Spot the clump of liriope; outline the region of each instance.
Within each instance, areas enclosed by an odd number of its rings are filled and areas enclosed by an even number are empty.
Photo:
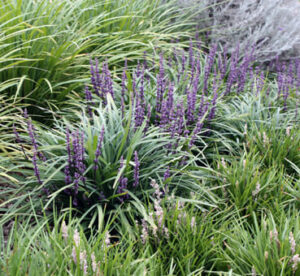
[[[298,122],[295,118],[295,109],[292,108],[286,111],[278,104],[271,107],[262,100],[266,95],[263,93],[257,97],[249,93],[244,94],[219,103],[218,109],[219,113],[216,120],[212,121],[213,137],[213,145],[211,149],[207,150],[207,159],[213,163],[218,159],[220,162],[222,157],[229,161],[236,158],[239,160],[245,157],[245,153],[257,156],[257,162],[260,163],[261,171],[274,169],[278,171],[279,175],[285,176],[294,177],[295,171],[292,164],[295,163],[299,164],[299,153],[298,149],[299,139],[299,133],[297,129]],[[276,99],[276,95],[271,96],[271,92],[269,98]],[[217,170],[217,165],[213,167]]]
[[[293,163],[296,167],[300,167],[300,153],[299,149],[300,141],[300,132],[295,124],[291,125],[286,125],[280,128],[270,127],[263,127],[260,129],[253,128],[252,132],[251,130],[246,138],[247,146],[252,149],[263,157],[264,164],[267,168],[274,167],[283,167],[286,173],[290,175],[294,175],[295,171],[292,165]]]
[[[300,267],[300,260],[299,256],[300,252],[299,220],[299,216],[296,210],[292,209],[288,212],[282,212],[278,217],[274,219],[271,214],[262,215],[259,223],[257,217],[253,215],[255,225],[251,226],[242,221],[237,221],[232,224],[232,229],[230,234],[225,236],[225,246],[223,249],[223,257],[234,273],[245,275],[249,274],[256,275],[298,275]]]
[[[214,269],[218,262],[218,247],[223,245],[221,240],[219,231],[225,231],[227,215],[219,210],[201,211],[196,203],[198,199],[196,194],[191,194],[189,200],[182,200],[169,193],[167,187],[162,187],[153,179],[151,183],[153,189],[151,203],[146,206],[136,203],[135,204],[140,213],[140,218],[134,221],[135,227],[135,232],[134,236],[137,241],[137,247],[142,251],[146,250],[153,254],[157,254],[161,261],[160,273],[162,274],[173,264],[174,268],[173,273],[177,275],[189,273],[196,275],[204,271],[209,271]],[[232,211],[228,211],[228,216],[232,215]]]
[[[131,2],[126,0],[117,2],[107,1],[94,2],[89,0],[73,2],[65,1],[21,1],[17,3],[10,1],[0,3],[2,33],[1,40],[4,46],[0,49],[2,68],[0,74],[1,90],[8,95],[22,98],[24,102],[31,103],[40,107],[46,107],[52,110],[64,106],[74,104],[73,100],[68,101],[70,95],[74,96],[74,91],[78,92],[85,77],[85,68],[89,58],[88,52],[94,56],[104,56],[109,60],[111,65],[117,66],[124,57],[128,57],[133,63],[142,58],[144,51],[152,49],[153,45],[167,45],[172,38],[179,37],[183,38],[182,45],[186,44],[184,37],[188,37],[188,31],[194,28],[189,24],[182,24],[183,21],[191,21],[188,17],[183,15],[183,11],[169,2],[161,5],[160,1],[143,1],[139,0]],[[169,26],[173,18],[180,18],[180,24]],[[28,111],[41,114],[41,110],[33,107]]]
[[[284,208],[286,202],[292,198],[283,192],[288,179],[285,179],[285,174],[283,169],[275,166],[266,168],[264,165],[264,156],[260,156],[254,151],[249,153],[245,152],[242,156],[229,156],[221,157],[217,163],[216,176],[218,179],[217,184],[219,188],[219,194],[224,199],[224,203],[230,206],[234,206],[238,211],[247,216],[254,212],[265,209],[277,210],[279,205],[280,208]]]
[[[109,250],[112,246],[111,244],[110,235],[107,229],[100,235],[101,239],[101,243],[99,239],[96,245],[101,247],[102,254],[99,257],[99,250],[96,258],[95,253],[91,247],[90,252],[85,249],[87,241],[83,233],[78,232],[77,227],[73,232],[73,229],[66,225],[65,221],[62,221],[61,228],[61,235],[64,239],[64,243],[71,248],[72,248],[71,252],[69,265],[75,270],[77,269],[83,272],[83,275],[91,274],[91,272],[95,275],[103,275],[103,271]],[[71,243],[73,246],[71,247]]]
[[[22,140],[33,147],[28,160],[16,161],[23,167],[21,176],[24,180],[24,185],[19,185],[14,194],[21,193],[21,198],[25,199],[29,196],[36,197],[41,196],[45,208],[51,205],[53,201],[61,208],[68,208],[70,204],[82,214],[86,212],[97,212],[97,205],[104,205],[109,209],[114,209],[123,204],[132,200],[130,193],[141,199],[151,187],[149,177],[162,176],[167,173],[170,177],[170,189],[184,188],[196,191],[200,189],[200,180],[204,177],[196,173],[194,175],[186,173],[190,165],[194,164],[195,158],[180,149],[180,139],[172,139],[169,135],[158,130],[154,127],[149,127],[145,133],[145,123],[137,129],[133,124],[129,111],[128,117],[122,117],[121,113],[114,104],[112,98],[108,96],[105,108],[100,107],[94,110],[93,118],[80,113],[76,115],[79,121],[78,125],[72,125],[67,122],[58,124],[53,130],[38,129],[25,112],[26,121],[28,130],[28,137],[22,135]],[[178,145],[171,152],[170,147],[173,143]],[[11,201],[18,205],[20,202],[12,198]],[[183,196],[189,193],[185,190],[180,194]],[[210,203],[212,199],[208,197],[206,202]],[[34,202],[38,205],[39,201]]]
[[[251,49],[242,57],[238,47],[229,60],[226,51],[218,53],[213,45],[206,56],[199,52],[200,42],[196,38],[196,42],[191,41],[188,51],[178,51],[175,46],[173,53],[169,55],[160,52],[159,62],[150,59],[148,53],[145,59],[133,70],[128,70],[127,63],[125,63],[122,75],[118,80],[120,85],[113,85],[114,79],[106,61],[100,66],[97,60],[91,62],[91,89],[86,87],[85,92],[88,112],[92,117],[92,108],[100,99],[105,105],[105,95],[110,93],[124,115],[132,106],[135,127],[139,128],[146,119],[147,124],[159,126],[162,131],[169,132],[172,137],[185,137],[187,148],[199,147],[203,149],[210,140],[205,138],[219,139],[221,144],[225,135],[236,140],[236,136],[242,137],[241,131],[247,122],[253,120],[262,120],[267,121],[273,118],[289,118],[296,122],[298,121],[298,105],[297,100],[300,81],[300,62],[286,64],[276,63],[277,72],[269,77],[265,71],[253,64],[255,60]],[[232,125],[239,128],[232,130]]]
[[[48,220],[30,216],[30,218],[21,225],[15,223],[7,238],[5,238],[6,243],[3,242],[3,234],[1,226],[0,235],[1,247],[0,266],[1,272],[7,275],[44,275],[48,273],[64,275],[67,273],[74,275],[91,275],[95,276],[108,275],[141,275],[146,270],[156,270],[154,265],[149,260],[153,260],[147,252],[137,252],[134,246],[134,242],[127,237],[117,239],[109,231],[112,225],[113,219],[106,224],[104,224],[91,234],[85,234],[78,221],[73,219],[54,218],[53,224],[48,224]],[[154,257],[154,263],[160,261]],[[99,218],[102,223],[104,222]]]

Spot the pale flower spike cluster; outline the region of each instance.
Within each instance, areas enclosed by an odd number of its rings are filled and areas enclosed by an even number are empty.
[[[293,274],[294,276],[298,268],[298,264],[300,263],[300,259],[299,254],[295,254],[296,252],[296,242],[294,236],[292,232],[290,232],[289,235],[290,251],[291,249],[292,256],[289,262],[289,263],[292,267]],[[276,243],[278,249],[280,249],[280,242],[278,238],[278,233],[275,227],[275,231],[270,231],[269,237],[270,235],[270,240],[272,243],[273,239]]]
[[[159,235],[169,239],[169,229],[165,226],[164,221],[165,214],[163,209],[161,205],[162,197],[166,195],[166,191],[162,192],[159,186],[155,180],[151,180],[151,185],[154,189],[154,194],[153,194],[155,198],[154,203],[154,212],[150,212],[149,215],[150,220],[154,222],[154,224],[150,224],[149,222],[144,219],[141,220],[141,240],[144,245],[148,239],[150,234],[150,230],[153,235],[158,242],[160,240]],[[180,202],[178,204],[178,209],[180,212],[178,216],[177,222],[178,226],[182,225],[187,223],[187,212],[183,211],[184,203]],[[194,216],[191,219],[190,224],[191,230],[192,228],[195,234],[196,227],[196,219]],[[172,195],[168,200],[174,199],[174,195]],[[139,224],[136,220],[136,224],[139,225]]]
[[[75,245],[73,246],[71,256],[74,263],[77,264],[77,252],[79,249],[79,260],[80,268],[83,272],[84,275],[87,275],[89,266],[88,265],[88,256],[86,250],[80,251],[80,235],[77,229],[75,229],[73,236],[73,240]],[[91,268],[93,272],[93,275],[98,276],[104,275],[103,274],[100,269],[100,261],[97,262],[96,259],[94,252],[92,252],[90,256],[91,262]],[[67,242],[69,237],[68,232],[68,227],[65,222],[66,221],[63,221],[61,227],[62,236],[65,242]],[[110,243],[110,234],[106,231],[103,247],[109,247]]]
[[[294,236],[292,232],[290,232],[289,235],[289,240],[291,252],[293,256],[292,257],[290,261],[291,264],[292,262],[292,267],[293,273],[294,275],[298,267],[298,263],[300,263],[300,259],[299,254],[295,254],[296,252],[296,242]]]

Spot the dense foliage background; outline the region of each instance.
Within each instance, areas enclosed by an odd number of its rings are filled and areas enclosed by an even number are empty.
[[[299,29],[286,32],[286,36],[278,37],[276,16],[283,11],[282,1],[265,2],[273,17],[266,17],[262,11],[254,15],[253,7],[262,8],[264,1],[236,2],[201,1],[98,1],[88,0],[60,1],[8,0],[0,2],[0,207],[1,275],[292,275],[300,275],[300,203],[300,137],[299,124],[300,60],[291,48],[299,44]],[[231,10],[241,10],[250,14],[249,22],[260,27],[251,31],[244,25],[236,26],[238,18]],[[228,25],[222,23],[229,10],[231,15]],[[263,41],[267,28],[269,37]]]

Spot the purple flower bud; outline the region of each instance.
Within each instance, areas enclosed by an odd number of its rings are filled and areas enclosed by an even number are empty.
[[[167,107],[167,101],[165,100],[163,100],[161,106],[161,110],[160,123],[160,127],[163,128],[166,126],[169,121],[168,111],[169,111]]]
[[[165,74],[163,60],[163,56],[161,53],[160,57],[160,61],[159,65],[160,65],[159,69],[159,73],[157,77],[157,90],[156,109],[156,113],[159,117],[159,115],[161,111],[161,104],[163,99],[163,95],[165,90],[166,83],[165,78]],[[159,118],[157,118],[157,122],[159,122]]]
[[[21,145],[21,148],[24,155],[27,160],[28,158],[26,154],[23,146],[22,143],[21,139],[18,132],[17,131],[14,124],[13,125],[13,132],[15,136],[15,139],[16,143]]]
[[[205,113],[204,110],[204,105],[205,107],[204,100],[204,93],[202,93],[201,100],[198,113],[198,117],[201,119]]]
[[[95,59],[96,64],[94,69],[94,67],[92,59],[90,59],[90,64],[91,82],[92,84],[95,92],[97,96],[101,97],[99,89],[101,86],[101,80],[98,67],[98,61],[99,60]]]
[[[144,89],[145,91],[144,84],[145,70],[143,66],[140,78],[140,95],[139,93],[140,99],[140,103],[143,110],[145,110],[145,106],[146,104],[145,102]]]
[[[216,88],[213,98],[213,99],[211,103],[211,107],[212,106],[208,116],[208,119],[209,121],[213,119],[215,116],[216,103],[218,95],[217,90]]]
[[[243,61],[239,72],[239,76],[238,91],[237,89],[238,94],[244,90],[245,82],[247,78],[247,72],[249,71],[249,67],[251,60],[251,55],[250,57],[246,51],[246,54],[243,59]]]
[[[93,117],[93,114],[91,109],[91,105],[93,105],[94,104],[92,99],[92,95],[88,88],[88,86],[85,86],[85,97],[87,104],[87,109],[88,113],[91,118]]]
[[[15,137],[16,144],[17,143],[21,143],[21,140],[19,135],[16,129],[14,123],[13,125],[13,130]]]
[[[98,141],[95,154],[94,165],[94,170],[97,170],[98,168],[98,159],[101,154],[102,142],[103,144],[104,136],[104,125],[101,130],[100,134],[98,138]]]
[[[23,115],[24,118],[26,119],[30,118],[28,116],[27,108],[24,108]]]
[[[64,170],[65,176],[65,181],[66,185],[68,185],[72,183],[72,179],[70,171],[70,169],[69,165],[67,165]]]
[[[137,94],[135,103],[135,129],[136,129],[140,126],[141,126],[144,120],[144,112],[145,112],[141,103],[141,100],[139,96]]]
[[[163,181],[166,181],[170,176],[170,167],[168,166],[164,174]]]
[[[108,63],[106,60],[105,64],[104,68],[105,68],[103,73],[104,73],[105,78],[105,82],[107,89],[107,93],[110,93],[113,99],[114,97],[113,82],[111,76],[111,74],[108,67]]]
[[[231,59],[231,63],[229,75],[227,82],[226,90],[225,91],[225,95],[229,94],[231,90],[233,83],[237,80],[238,74],[238,70],[237,66],[239,57],[239,45],[237,45],[237,47],[235,51],[236,52],[232,54]]]
[[[124,118],[125,110],[125,106],[124,99],[125,98],[121,97],[121,110],[122,118]]]
[[[66,130],[66,145],[68,156],[68,163],[71,168],[72,165],[72,157],[71,152],[70,137],[70,132],[68,127]]]
[[[121,177],[119,181],[118,192],[120,194],[124,193],[125,191],[126,188],[127,190],[128,179],[125,177]],[[129,196],[127,193],[126,195],[120,196],[119,199],[122,203],[124,200],[124,198],[129,198]]]
[[[194,89],[188,91],[187,94],[187,122],[188,124],[192,123],[195,119],[194,115],[196,102],[197,88],[197,87],[195,84]]]
[[[167,107],[170,112],[173,108],[174,98],[174,84],[171,82],[170,81],[169,87],[167,99]]]
[[[106,198],[103,192],[104,191],[101,191],[98,199],[101,201],[105,200]]]
[[[177,118],[177,122],[173,122],[175,123],[175,132],[179,135],[181,135],[183,131],[184,127],[184,109],[185,111],[184,106],[182,101],[177,104],[176,116],[175,117]]]
[[[37,164],[37,154],[35,151],[33,155],[32,161],[34,168],[34,172],[39,184],[42,185],[43,182],[41,180],[40,174]]]
[[[38,150],[38,145],[35,136],[35,129],[32,123],[30,118],[28,116],[27,110],[25,107],[24,112],[24,116],[27,120],[27,126],[28,134],[31,139],[31,142],[33,146],[34,150],[35,154],[36,153],[40,160],[45,161],[46,161],[46,157]]]
[[[79,131],[77,131],[73,133],[73,159],[75,172],[74,174],[75,182],[75,190],[77,190],[76,188],[77,187],[80,180],[84,182],[85,180],[83,175],[85,171],[86,167],[84,163],[84,150],[85,152],[84,145],[84,140],[83,131],[79,136]]]
[[[203,125],[202,118],[199,118],[199,119],[194,130],[194,132],[191,139],[189,143],[189,147],[191,148],[194,144],[197,138],[197,134],[202,130]]]
[[[139,78],[140,78],[141,74],[140,62],[138,60],[136,71],[136,77]]]
[[[212,46],[209,52],[209,54],[207,58],[207,61],[205,65],[204,74],[204,79],[203,90],[204,94],[207,94],[208,84],[209,76],[211,69],[212,69],[215,57],[217,48],[217,46],[216,44]]]

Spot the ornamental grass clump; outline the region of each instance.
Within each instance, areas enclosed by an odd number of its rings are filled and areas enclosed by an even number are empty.
[[[138,129],[135,128],[130,117],[122,117],[121,113],[114,104],[113,98],[107,95],[105,107],[92,108],[94,113],[91,119],[88,114],[77,113],[78,124],[73,125],[67,122],[63,123],[57,123],[56,128],[51,130],[39,128],[27,117],[28,127],[28,136],[19,134],[23,142],[19,147],[32,145],[32,152],[22,160],[18,159],[18,164],[22,164],[22,175],[12,171],[12,175],[17,175],[25,184],[19,185],[14,194],[19,193],[23,199],[30,197],[35,198],[41,196],[42,202],[45,208],[50,208],[54,204],[60,209],[72,206],[80,213],[97,211],[97,206],[105,206],[109,210],[116,208],[124,203],[132,201],[131,193],[136,197],[142,199],[150,188],[149,177],[159,176],[163,178],[165,172],[169,170],[168,180],[170,189],[178,189],[182,186],[195,188],[198,176],[188,176],[181,168],[180,162],[185,159],[188,166],[194,164],[196,158],[179,149],[169,152],[167,145],[176,142],[169,135],[160,131],[158,127],[149,127],[146,133],[144,129],[145,123]],[[19,201],[15,201],[12,194],[10,201],[16,204],[16,208],[24,208]],[[39,205],[39,200],[33,203]],[[172,167],[171,173],[168,168]],[[40,153],[42,158],[38,158]]]
[[[129,58],[134,65],[143,57],[144,51],[153,49],[153,45],[169,47],[170,41],[176,37],[188,37],[188,31],[193,29],[194,24],[190,22],[187,12],[177,7],[170,2],[166,3],[159,1],[142,0],[132,1],[126,0],[116,1],[97,1],[90,0],[66,1],[41,1],[29,0],[16,2],[10,0],[0,3],[0,28],[1,32],[0,45],[1,66],[0,79],[2,93],[32,105],[28,110],[30,114],[40,114],[43,107],[54,110],[74,104],[74,100],[80,91],[82,83],[87,80],[86,68],[90,55],[101,57],[101,60],[108,59],[110,64],[119,68],[121,60],[125,57]],[[177,17],[180,23],[170,24]]]
[[[298,275],[300,266],[299,265],[299,216],[295,209],[291,209],[287,212],[288,216],[282,211],[279,213],[277,218],[271,214],[261,215],[262,216],[253,214],[254,225],[250,225],[241,221],[235,221],[230,234],[223,235],[225,239],[224,243],[225,245],[222,249],[225,262],[237,273],[244,275],[250,274],[255,275],[276,275],[280,274],[293,275]]]
[[[250,216],[252,212],[257,212],[264,209],[267,205],[269,210],[276,210],[280,204],[281,209],[288,208],[288,201],[292,198],[283,192],[284,186],[283,180],[286,176],[282,168],[274,166],[266,167],[264,163],[265,156],[261,156],[254,151],[252,152],[246,152],[241,156],[230,156],[228,161],[223,158],[217,162],[217,173],[216,177],[218,180],[216,184],[217,187],[221,187],[218,192],[223,199],[226,206],[233,206],[240,215]]]
[[[291,176],[296,176],[296,171],[294,167],[300,167],[300,153],[299,149],[300,141],[300,134],[298,130],[297,132],[296,126],[284,126],[287,128],[276,129],[275,127],[265,128],[260,129],[254,128],[251,132],[247,138],[248,147],[254,149],[252,151],[264,156],[263,163],[267,168],[275,167],[284,169],[287,174]]]
[[[260,98],[273,114],[278,106],[280,113],[294,112],[294,119],[298,121],[298,102],[297,98],[300,78],[299,73],[299,61],[290,62],[288,66],[278,60],[273,64],[277,69],[277,74],[267,75],[262,68],[255,65],[255,59],[253,55],[254,47],[250,48],[242,57],[238,44],[230,59],[225,53],[216,53],[216,46],[211,47],[206,59],[196,46],[199,44],[191,42],[188,51],[179,55],[175,48],[171,55],[160,53],[157,62],[154,58],[151,65],[151,60],[147,54],[143,63],[139,63],[136,69],[129,70],[126,61],[121,79],[121,85],[112,85],[112,75],[108,69],[107,61],[100,66],[97,60],[91,62],[91,82],[93,91],[88,93],[87,102],[89,112],[92,106],[91,102],[100,100],[105,105],[105,96],[108,92],[115,100],[116,104],[121,108],[123,116],[132,107],[136,130],[146,121],[146,130],[149,125],[159,126],[162,131],[170,133],[172,137],[185,137],[191,149],[199,133],[208,137],[214,133],[214,124],[220,116],[218,106],[222,103],[226,104],[232,100],[247,97],[254,101],[256,97]]]
[[[182,200],[171,194],[163,187],[161,187],[154,178],[151,183],[153,188],[152,193],[149,193],[151,203],[144,207],[140,202],[135,202],[135,205],[140,214],[140,218],[132,222],[135,226],[134,236],[137,243],[135,244],[140,251],[149,251],[150,254],[157,254],[162,263],[158,270],[162,275],[168,268],[171,256],[174,263],[174,268],[173,273],[176,275],[195,272],[214,271],[218,263],[218,254],[219,248],[222,244],[221,231],[227,232],[227,228],[226,214],[219,210],[215,212],[212,210],[208,212],[201,212],[192,201],[197,199],[197,195],[191,194],[190,200]],[[233,216],[233,212],[227,211],[229,216]]]

